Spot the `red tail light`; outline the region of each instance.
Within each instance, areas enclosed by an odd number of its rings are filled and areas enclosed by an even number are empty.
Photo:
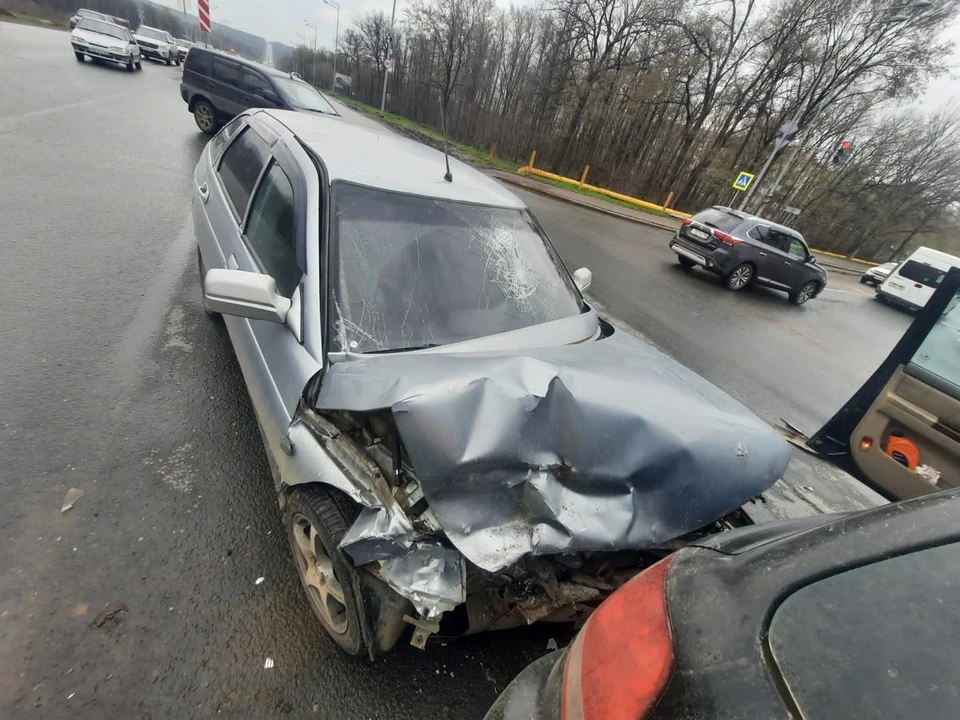
[[[715,237],[723,243],[727,245],[733,246],[741,243],[742,241],[724,232],[714,229],[712,232]]]
[[[682,221],[682,226],[686,226],[691,224],[693,222],[691,218],[684,218]]]
[[[673,644],[667,605],[666,583],[672,555],[632,579],[612,595],[595,611],[570,647],[564,673],[561,720],[643,720],[655,706],[672,675],[674,667]]]

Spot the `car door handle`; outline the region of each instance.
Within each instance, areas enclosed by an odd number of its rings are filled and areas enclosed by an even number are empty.
[[[791,265],[793,264],[792,261],[784,261],[784,264],[787,265]]]
[[[197,187],[197,191],[202,201],[202,202],[206,203],[209,197],[209,189],[207,183],[203,183]]]
[[[923,286],[919,283],[915,283],[915,288],[922,288]]]
[[[760,250],[759,255],[764,257],[768,254],[765,252],[761,251]]]

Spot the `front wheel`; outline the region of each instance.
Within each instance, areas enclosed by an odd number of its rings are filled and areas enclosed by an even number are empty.
[[[792,304],[799,306],[804,304],[816,294],[818,287],[818,283],[811,281],[802,286],[799,291],[790,295],[789,299]]]
[[[135,62],[133,58],[133,56],[131,56],[128,61],[126,67],[127,71],[131,73],[135,71]]]
[[[740,291],[749,285],[753,279],[754,275],[754,270],[752,265],[748,263],[743,263],[735,268],[726,276],[725,283],[726,287],[733,291]]]
[[[413,612],[411,606],[385,584],[365,571],[357,571],[339,547],[340,542],[359,512],[359,507],[342,494],[325,486],[311,485],[297,488],[290,493],[284,512],[284,522],[296,566],[311,607],[324,628],[343,650],[352,655],[363,655],[367,650],[361,627],[361,618],[365,618],[370,627],[374,653],[382,653],[392,649],[406,626],[402,615]]]
[[[169,66],[173,63],[172,62],[170,55],[167,55],[165,58],[165,62],[167,66]]]
[[[178,53],[175,57],[175,63],[178,68],[181,64],[181,60],[179,55]]]
[[[84,63],[84,54],[79,52],[75,52],[75,56],[77,61],[82,63],[83,61]]]
[[[193,112],[197,126],[202,132],[213,135],[216,131],[216,116],[213,106],[204,100],[200,100],[195,103]]]
[[[142,63],[141,59],[138,58],[136,61],[135,66],[138,71],[142,70]]]

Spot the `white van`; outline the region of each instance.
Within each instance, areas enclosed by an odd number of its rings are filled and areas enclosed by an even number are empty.
[[[960,267],[960,258],[931,248],[921,247],[916,250],[890,274],[877,289],[877,298],[915,310],[924,307],[951,267]]]

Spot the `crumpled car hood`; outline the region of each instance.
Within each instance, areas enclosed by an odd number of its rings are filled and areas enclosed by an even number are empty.
[[[506,353],[379,355],[333,364],[326,372],[316,406],[321,410],[367,411],[389,409],[431,509],[450,542],[470,561],[489,572],[506,568],[525,555],[648,548],[707,525],[764,491],[781,476],[789,461],[788,446],[773,429],[724,392],[655,349],[622,331],[595,342]]]

